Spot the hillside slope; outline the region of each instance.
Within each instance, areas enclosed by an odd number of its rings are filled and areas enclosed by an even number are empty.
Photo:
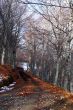
[[[37,77],[35,77],[29,72],[24,72],[22,68],[16,68],[16,70],[14,70],[15,75],[12,77],[18,76],[16,75],[17,73],[19,77],[17,80],[15,77],[16,84],[15,89],[9,92],[3,93],[5,94],[0,94],[0,110],[2,109],[5,110],[73,110],[73,95],[66,91],[61,88],[57,87],[56,86],[45,82],[41,80]],[[6,66],[4,67],[2,67],[7,69],[7,71],[11,71],[10,67],[7,68]]]

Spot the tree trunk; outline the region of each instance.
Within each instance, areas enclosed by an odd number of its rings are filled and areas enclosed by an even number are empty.
[[[59,71],[59,60],[58,58],[56,68],[56,72],[54,84],[57,84]]]
[[[16,66],[16,50],[14,50],[13,53],[13,68],[17,67]]]
[[[68,79],[67,76],[63,79],[65,79],[64,82],[64,89],[67,90]]]
[[[70,78],[70,74],[68,75],[68,79],[67,90],[71,91],[70,90],[70,82],[71,84]]]
[[[3,47],[2,57],[1,60],[1,64],[4,65],[4,61],[5,55],[5,48]]]

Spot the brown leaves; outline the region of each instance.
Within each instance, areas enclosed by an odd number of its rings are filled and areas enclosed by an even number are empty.
[[[35,92],[34,91],[36,87],[37,86],[35,86],[32,84],[28,84],[24,85],[21,89],[20,87],[19,91],[15,94],[21,96],[25,96],[30,94],[34,94]]]

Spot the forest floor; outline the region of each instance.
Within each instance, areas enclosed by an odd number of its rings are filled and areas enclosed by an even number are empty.
[[[73,95],[66,91],[58,87],[56,87],[56,86],[45,82],[36,77],[31,76],[33,75],[28,74],[27,81],[24,81],[20,76],[20,80],[19,78],[17,85],[16,83],[15,89],[14,89],[10,91],[5,93],[1,93],[0,96],[0,110],[73,110]],[[25,77],[27,76],[25,72],[24,75],[25,73]]]

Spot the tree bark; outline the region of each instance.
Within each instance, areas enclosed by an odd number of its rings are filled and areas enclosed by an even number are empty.
[[[59,60],[58,58],[56,68],[56,72],[54,84],[57,84],[59,71]]]
[[[1,64],[4,65],[4,61],[5,55],[5,48],[3,48],[2,56],[1,60]]]

